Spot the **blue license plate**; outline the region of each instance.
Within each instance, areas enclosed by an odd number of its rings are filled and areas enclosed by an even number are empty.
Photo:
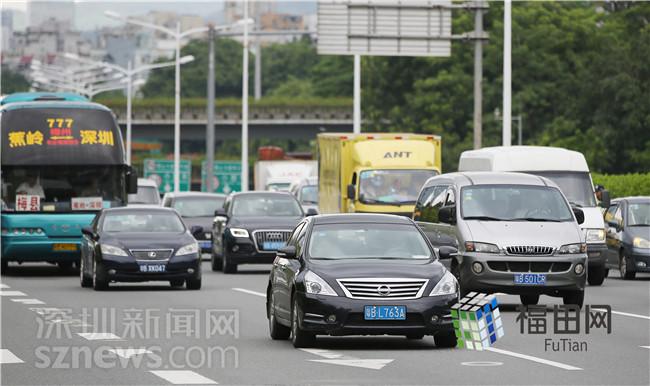
[[[364,306],[364,320],[406,320],[406,306]]]
[[[211,241],[199,241],[199,244],[202,249],[206,249],[211,248],[212,244]]]
[[[147,273],[164,273],[166,270],[166,266],[163,264],[148,264],[144,265],[139,265],[140,271],[140,272]]]
[[[277,250],[285,246],[285,242],[280,242],[264,242],[262,246],[264,250]]]
[[[546,274],[526,273],[524,274],[514,274],[514,284],[529,285],[546,285]]]

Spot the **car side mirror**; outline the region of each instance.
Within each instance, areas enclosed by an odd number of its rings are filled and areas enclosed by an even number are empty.
[[[440,208],[438,213],[439,221],[443,223],[451,224],[455,224],[456,222],[456,207],[455,205],[451,205],[449,206],[444,206]]]
[[[194,225],[190,227],[190,232],[195,238],[204,232],[203,228],[202,226]]]
[[[127,193],[130,194],[137,194],[138,188],[138,184],[137,182],[138,178],[137,171],[130,166],[129,165],[127,171],[126,175],[127,181],[126,180],[127,188]]]
[[[90,226],[86,226],[81,229],[82,234],[87,236],[93,240],[95,240],[97,239],[97,235]]]
[[[228,216],[226,210],[223,208],[217,208],[214,213],[215,217],[223,217],[227,218]]]
[[[313,208],[309,208],[306,213],[306,216],[313,216],[318,215],[318,211]]]
[[[585,219],[584,213],[582,209],[578,208],[572,208],[578,224],[583,224]]]
[[[296,247],[294,246],[284,246],[277,251],[277,257],[288,259],[296,259]]]
[[[355,186],[354,184],[351,184],[347,185],[347,195],[348,199],[353,200],[357,199],[356,198],[356,193]]]
[[[603,190],[602,189],[601,194],[600,206],[604,208],[609,208],[611,203],[611,201],[610,194],[608,190]]]
[[[458,254],[458,252],[457,248],[450,246],[441,246],[438,251],[439,257],[441,259],[450,259]]]

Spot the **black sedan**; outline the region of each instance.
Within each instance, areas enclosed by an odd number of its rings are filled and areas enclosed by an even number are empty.
[[[176,211],[165,208],[126,208],[104,209],[95,218],[90,226],[82,229],[83,237],[81,252],[80,281],[82,287],[92,287],[96,290],[106,290],[111,282],[135,282],[159,280],[169,281],[172,286],[178,287],[186,283],[187,288],[196,290],[201,288],[201,273],[199,247],[195,239],[185,225]]]
[[[426,237],[411,219],[395,215],[347,214],[309,217],[303,220],[292,233],[286,246],[278,251],[269,279],[267,290],[267,313],[271,339],[291,339],[295,348],[314,345],[316,335],[403,335],[410,339],[419,339],[432,334],[436,345],[442,347],[455,347],[457,343],[449,308],[458,301],[458,284],[454,276],[441,264]],[[441,247],[441,257],[449,258],[449,247]]]
[[[607,226],[606,241],[608,249],[607,262],[607,268],[618,268],[621,278],[628,280],[635,278],[637,272],[650,272],[650,197],[628,197],[613,200],[605,215],[605,221]]]
[[[276,251],[285,244],[292,230],[305,215],[298,201],[290,193],[270,192],[247,192],[231,194],[226,200],[223,208],[216,211],[212,231],[213,244],[211,262],[213,271],[223,270],[224,273],[236,273],[239,264],[271,264],[275,258]]]

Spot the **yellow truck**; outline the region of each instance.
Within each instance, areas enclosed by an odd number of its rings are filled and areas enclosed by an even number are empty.
[[[359,134],[341,133],[323,133],[318,135],[319,175],[319,211],[324,214],[357,212],[368,213],[387,213],[411,216],[419,191],[427,179],[441,172],[441,137],[433,135],[398,133],[363,133]]]

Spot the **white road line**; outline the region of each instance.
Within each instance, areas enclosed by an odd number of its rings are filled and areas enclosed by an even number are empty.
[[[10,288],[9,286],[3,283],[0,283],[0,289],[3,289]]]
[[[262,297],[266,297],[266,294],[259,292],[246,289],[242,288],[232,288],[232,290],[249,294]]]
[[[161,370],[157,371],[149,371],[159,377],[164,379],[172,384],[183,384],[187,385],[196,384],[218,384],[218,383],[195,372],[187,370]]]
[[[614,314],[638,318],[643,319],[650,320],[650,316],[641,315],[617,311],[611,311],[613,315]]]
[[[344,355],[339,353],[334,352],[329,350],[321,349],[309,349],[303,348],[299,350],[301,350],[308,353],[326,358],[327,359],[339,359],[344,357]]]
[[[39,305],[44,304],[46,303],[37,299],[29,298],[17,298],[15,299],[10,299],[11,301],[28,305]]]
[[[89,333],[76,333],[80,336],[86,339],[91,341],[98,340],[123,340],[120,337],[112,333],[104,333],[93,332]]]
[[[7,349],[0,349],[0,364],[25,363],[24,362],[24,361],[19,358],[10,351]]]
[[[649,349],[650,351],[650,346],[640,346],[638,347]]]
[[[531,361],[556,367],[566,370],[582,370],[582,368],[577,367],[565,364],[536,357],[528,355],[505,350],[499,349],[493,347],[489,347],[483,350],[488,351],[492,352],[510,356],[528,360]]]
[[[112,352],[121,357],[127,359],[132,357],[132,356],[145,354],[149,354],[153,353],[149,350],[142,348],[135,349],[133,348],[121,349],[123,348],[116,348],[114,349],[110,349],[107,351]]]
[[[307,361],[313,362],[329,364],[363,368],[367,369],[380,370],[388,364],[392,363],[394,359],[363,359],[324,349],[301,349],[302,351],[325,358],[327,359],[312,359]]]
[[[0,291],[0,296],[25,296],[27,295],[23,292],[19,291]]]

